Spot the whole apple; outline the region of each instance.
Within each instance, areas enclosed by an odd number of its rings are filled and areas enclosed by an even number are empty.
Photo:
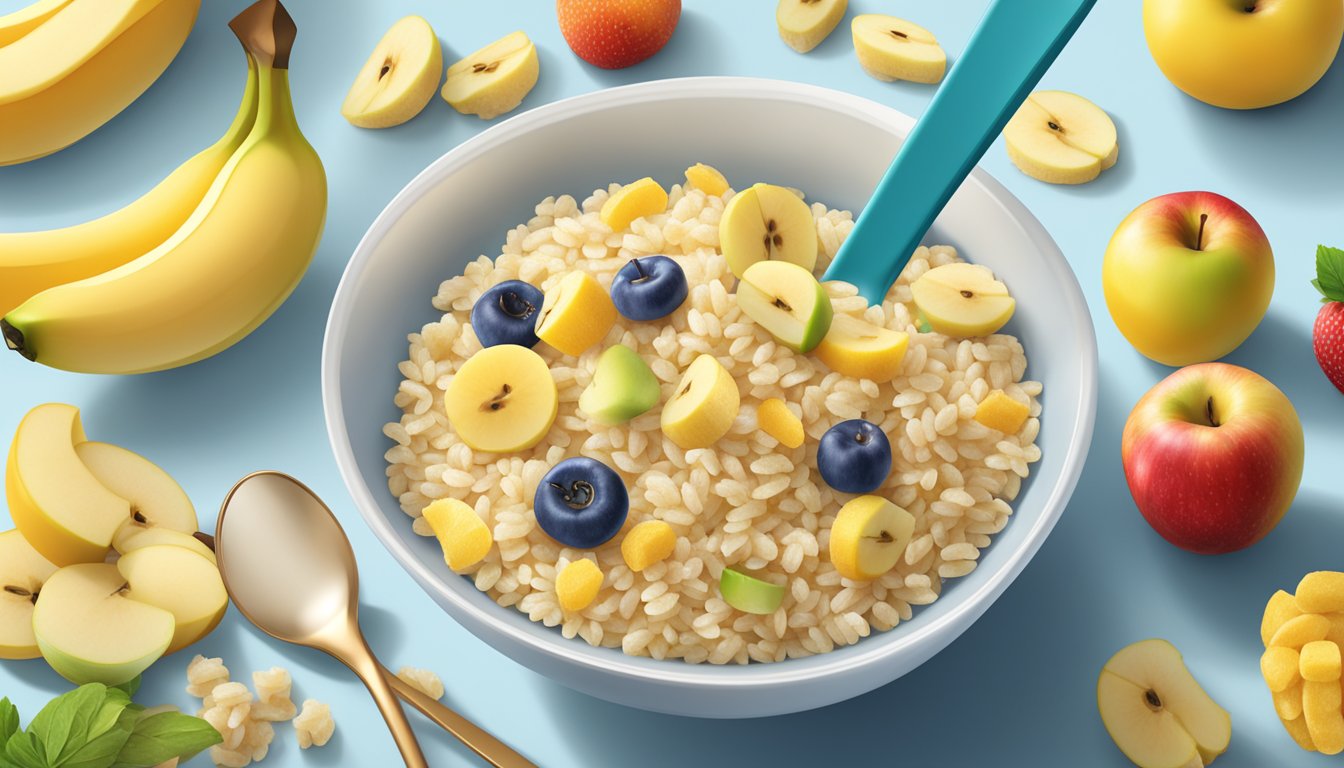
[[[1149,49],[1160,69],[1174,85],[1194,98],[1216,106],[1234,109],[1256,109],[1287,101],[1309,90],[1329,70],[1344,37],[1344,4],[1336,0],[1145,0],[1143,8],[1144,29]]]
[[[1303,471],[1304,444],[1301,423],[1290,401],[1275,385],[1250,370],[1229,364],[1207,363],[1179,369],[1150,390],[1133,408],[1122,436],[1122,460],[1130,491],[1143,517],[1167,542],[1199,554],[1219,554],[1242,549],[1257,542],[1278,524],[1295,497]]]
[[[1129,214],[1117,228],[1105,252],[1102,271],[1104,293],[1108,309],[1119,330],[1138,351],[1155,361],[1174,367],[1215,360],[1233,351],[1256,329],[1267,309],[1274,289],[1275,271],[1272,249],[1262,228],[1246,210],[1226,197],[1210,192],[1184,192],[1164,195],[1145,202]]]
[[[560,29],[567,43],[576,55],[593,65],[607,69],[624,68],[645,60],[659,51],[670,39],[680,18],[682,0],[556,0],[557,16]]]

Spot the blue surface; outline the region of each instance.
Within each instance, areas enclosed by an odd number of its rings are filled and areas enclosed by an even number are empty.
[[[1344,123],[1344,63],[1338,63],[1315,90],[1288,105],[1252,113],[1224,112],[1187,99],[1163,79],[1144,47],[1137,3],[1102,0],[1041,85],[1080,92],[1111,112],[1120,129],[1120,163],[1093,183],[1079,188],[1051,187],[1018,174],[997,143],[983,162],[1038,215],[1069,257],[1089,298],[1101,348],[1102,379],[1096,437],[1079,490],[1055,532],[1022,576],[969,632],[920,670],[874,693],[823,710],[772,719],[717,722],[646,714],[574,694],[508,661],[449,621],[395,564],[345,501],[322,427],[317,368],[327,305],[354,244],[388,199],[425,164],[486,125],[437,101],[405,127],[373,132],[352,128],[339,117],[339,104],[356,70],[386,27],[405,13],[423,13],[440,33],[449,61],[521,26],[540,46],[542,77],[523,107],[616,84],[680,75],[735,74],[794,79],[851,91],[919,115],[933,90],[926,86],[880,83],[861,73],[843,28],[806,57],[795,54],[775,37],[772,3],[689,0],[677,33],[662,54],[618,73],[599,71],[573,58],[555,27],[549,4],[441,3],[294,0],[300,34],[292,65],[298,120],[326,162],[332,190],[327,231],[313,268],[292,299],[251,338],[211,360],[173,372],[133,378],[94,378],[41,369],[13,355],[0,355],[0,434],[10,434],[30,406],[53,399],[82,406],[89,435],[138,450],[170,470],[193,495],[207,529],[228,486],[251,469],[274,468],[295,473],[328,499],[349,529],[362,567],[364,624],[386,664],[428,666],[445,676],[451,704],[546,766],[676,766],[699,764],[1021,766],[1127,766],[1102,729],[1094,703],[1095,674],[1111,652],[1136,639],[1162,635],[1179,646],[1200,682],[1233,714],[1234,741],[1219,767],[1332,765],[1333,761],[1298,751],[1277,722],[1257,668],[1259,613],[1272,590],[1293,585],[1306,570],[1344,567],[1344,499],[1335,487],[1344,445],[1344,400],[1321,375],[1309,347],[1316,302],[1310,283],[1316,242],[1343,243],[1340,125]],[[1208,559],[1178,551],[1151,532],[1129,500],[1119,461],[1119,435],[1130,406],[1167,371],[1131,350],[1106,314],[1100,283],[1100,257],[1116,222],[1152,195],[1186,189],[1211,189],[1240,201],[1265,227],[1277,252],[1278,287],[1265,323],[1229,360],[1257,370],[1284,388],[1307,426],[1306,474],[1297,502],[1277,530],[1247,552]],[[85,141],[46,160],[0,169],[0,230],[44,228],[86,220],[132,200],[225,129],[242,87],[243,63],[225,23],[245,0],[210,0],[177,63],[136,104]],[[367,696],[346,670],[317,653],[280,645],[261,636],[232,611],[220,629],[192,651],[223,656],[238,676],[279,663],[295,672],[297,695],[331,702],[339,727],[332,745],[301,755],[285,726],[266,765],[392,765],[396,756]],[[853,0],[850,13],[888,11],[933,29],[954,59],[986,3]],[[0,662],[0,694],[14,699],[27,717],[66,685],[40,662]],[[139,700],[192,706],[182,687],[187,656],[178,654],[152,668]],[[435,765],[474,763],[453,740],[412,716]],[[22,6],[22,0],[0,0],[0,13]]]

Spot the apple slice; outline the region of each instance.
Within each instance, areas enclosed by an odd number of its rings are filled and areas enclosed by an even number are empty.
[[[6,472],[6,492],[11,515],[16,526],[32,546],[47,559],[58,566],[84,562],[100,562],[105,558],[115,532],[130,516],[130,503],[104,486],[79,457],[75,445],[86,442],[77,407],[51,402],[35,407],[21,421],[10,450]]]
[[[431,26],[422,16],[410,15],[396,22],[384,35],[356,77],[342,105],[342,115],[355,126],[367,128],[383,128],[402,124],[420,113],[432,97],[438,85],[443,65],[441,44]]]
[[[1116,163],[1119,151],[1116,127],[1107,113],[1087,99],[1065,91],[1038,91],[1029,96],[1002,131],[1010,160],[1027,175],[1045,182],[1061,184],[1081,184],[1092,180]]]
[[[715,357],[702,353],[687,369],[672,395],[664,405],[661,415],[661,430],[671,441],[684,450],[710,447],[725,435],[731,427],[740,409],[740,393],[734,378]]]
[[[722,569],[719,585],[720,593],[724,601],[736,609],[750,614],[765,615],[773,614],[781,605],[786,591],[784,585],[772,583],[763,579],[729,567]]]
[[[77,685],[93,682],[116,685],[136,677],[164,654],[173,639],[175,622],[172,613],[148,604],[129,599],[126,594],[126,582],[115,564],[87,563],[67,566],[54,573],[44,584],[33,614],[33,630],[42,655],[56,672]]]
[[[874,78],[888,82],[898,80],[930,84],[941,82],[946,70],[946,54],[930,31],[911,22],[884,14],[863,14],[855,17],[851,23],[852,38],[857,58],[862,68]]]
[[[0,659],[22,659],[37,658],[40,654],[32,628],[32,613],[43,584],[58,569],[31,547],[16,529],[0,533]]]
[[[725,207],[719,225],[722,252],[729,268],[737,277],[742,278],[749,267],[758,262],[768,260],[783,261],[798,265],[810,273],[814,269],[818,250],[815,220],[808,205],[790,189],[772,184],[758,183],[732,196]]]
[[[799,352],[807,352],[817,347],[830,329],[833,317],[832,304],[824,289],[807,269],[792,263],[781,261],[760,261],[750,266],[743,275],[736,291],[737,301],[743,312],[768,331],[781,343]]]
[[[648,411],[658,403],[661,392],[659,382],[648,366],[636,352],[620,343],[603,351],[599,358],[592,379],[580,396],[578,406],[583,413],[599,423],[611,425],[624,423]]]
[[[1231,736],[1231,721],[1227,712],[1211,699],[1189,672],[1178,650],[1166,640],[1150,639],[1132,644],[1122,649],[1107,661],[1098,679],[1098,705],[1103,723],[1116,744],[1132,762],[1144,768],[1183,768],[1188,765],[1207,764],[1227,749]]]
[[[816,356],[832,370],[854,378],[868,379],[878,383],[888,382],[900,374],[909,339],[908,333],[883,328],[853,316],[841,314],[834,316],[828,332],[815,349]]]
[[[159,545],[168,545],[186,549],[196,553],[213,563],[217,563],[216,555],[212,549],[196,537],[179,531],[160,527],[143,528],[136,526],[124,526],[119,532],[113,543],[116,551],[124,555],[141,548]]]
[[[228,597],[215,563],[186,548],[168,545],[154,545],[136,549],[123,555],[115,564],[128,586],[125,595],[130,599],[160,608],[171,613],[175,620],[175,631],[166,653],[172,653],[197,641],[213,630],[223,617],[228,604]]]
[[[933,268],[921,275],[910,288],[921,317],[937,332],[954,337],[977,337],[996,333],[1010,320],[1015,310],[1015,301],[1004,284],[996,279],[991,270],[983,266],[958,261]]]
[[[162,469],[140,455],[119,446],[89,440],[76,446],[76,454],[98,481],[110,491],[130,503],[130,514],[113,534],[112,545],[119,551],[124,551],[117,545],[134,533],[152,528],[164,528],[187,534],[197,532],[198,522],[192,501],[178,483]]]
[[[467,56],[448,67],[441,95],[454,109],[465,114],[475,114],[487,120],[515,109],[536,84],[539,74],[539,61],[536,47],[524,32],[516,31]]]

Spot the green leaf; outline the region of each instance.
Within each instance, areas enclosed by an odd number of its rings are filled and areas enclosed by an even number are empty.
[[[30,732],[17,732],[12,735],[5,745],[5,757],[16,768],[48,768],[48,762],[41,742],[37,736]]]
[[[222,741],[220,734],[208,723],[202,719],[176,712],[162,712],[139,720],[117,759],[114,768],[148,768],[175,757],[185,761],[207,748]]]
[[[117,760],[120,753],[131,735],[130,728],[113,727],[100,735],[93,738],[71,754],[67,759],[60,763],[60,768],[110,768]]]
[[[0,754],[2,754],[4,745],[14,733],[19,730],[19,714],[17,709],[7,697],[0,699]]]
[[[1311,282],[1321,293],[1325,302],[1344,302],[1344,250],[1320,245],[1317,250],[1316,259],[1317,278]]]
[[[142,677],[138,675],[136,677],[126,682],[119,685],[113,686],[111,688],[123,691],[129,698],[133,698],[138,691],[141,685]]]
[[[90,726],[101,711],[107,696],[107,686],[97,683],[89,683],[53,699],[32,719],[26,732],[40,740],[48,760],[53,765],[58,765],[88,740]]]

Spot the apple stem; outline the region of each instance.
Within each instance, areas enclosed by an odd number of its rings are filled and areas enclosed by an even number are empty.
[[[1200,221],[1195,248],[1196,251],[1202,251],[1202,243],[1205,226],[1208,216],[1207,212],[1200,215]]]
[[[216,551],[215,539],[212,535],[207,533],[198,531],[193,533],[192,536],[206,546],[212,551]]]
[[[1221,426],[1215,416],[1214,409],[1214,404],[1213,397],[1211,396],[1207,399],[1206,412],[1207,418],[1211,426],[1216,428]]]

